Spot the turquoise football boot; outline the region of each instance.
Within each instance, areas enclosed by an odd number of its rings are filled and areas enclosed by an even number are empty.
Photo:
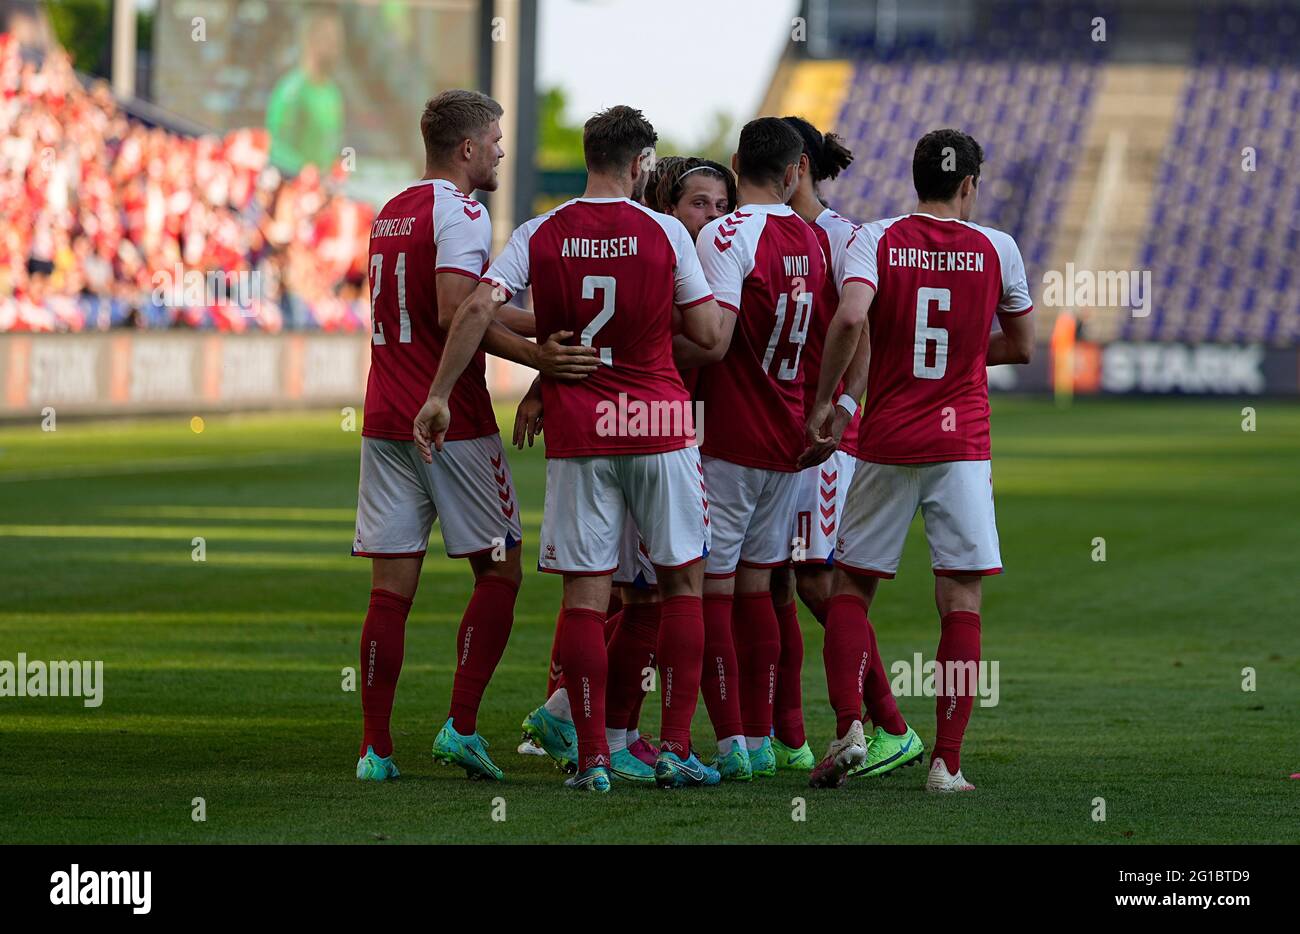
[[[756,749],[748,750],[748,755],[752,776],[771,777],[776,774],[777,766],[777,761],[773,751],[771,737],[764,737],[760,746]]]
[[[367,746],[366,754],[358,759],[356,771],[357,780],[380,782],[400,778],[400,773],[391,757],[381,757],[376,754],[371,746]]]
[[[729,751],[718,755],[713,764],[714,768],[719,772],[721,780],[727,781],[746,782],[752,780],[752,771],[749,755],[743,743],[739,741],[733,740]]]
[[[531,712],[522,724],[524,738],[530,738],[539,746],[566,772],[573,773],[577,771],[577,748],[576,729],[572,722],[558,719],[543,706]]]
[[[677,788],[719,785],[721,779],[719,771],[702,763],[693,751],[685,761],[674,753],[661,750],[655,769],[655,779],[657,786],[665,788]]]
[[[643,762],[633,753],[625,748],[613,753],[610,762],[609,771],[613,778],[632,783],[651,784],[655,783],[655,770]]]
[[[608,793],[611,787],[609,771],[605,767],[595,766],[565,780],[565,786],[574,790],[601,793]]]
[[[503,780],[503,772],[490,758],[487,752],[488,743],[476,732],[470,735],[461,735],[455,729],[449,717],[433,741],[432,756],[435,761],[445,764],[458,766],[464,769],[470,779]]]

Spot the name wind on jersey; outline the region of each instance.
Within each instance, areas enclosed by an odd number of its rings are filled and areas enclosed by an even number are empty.
[[[704,410],[702,401],[643,400],[629,399],[627,393],[619,392],[617,400],[603,399],[596,404],[596,433],[601,437],[646,438],[681,438],[693,445],[702,443],[704,431]]]

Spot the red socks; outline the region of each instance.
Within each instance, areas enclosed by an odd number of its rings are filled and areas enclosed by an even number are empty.
[[[773,707],[773,720],[776,738],[789,747],[799,749],[806,741],[802,711],[801,678],[804,650],[796,603],[792,601],[787,605],[776,607],[776,613],[780,634],[780,654],[777,672],[776,690]]]
[[[951,774],[960,769],[960,750],[965,729],[971,716],[977,683],[977,667],[980,657],[980,617],[978,613],[954,610],[941,619],[942,632],[936,655],[937,666],[936,685],[939,689],[936,704],[937,736],[931,760],[942,758]],[[950,682],[951,663],[969,663],[964,674],[964,684]],[[958,686],[963,688],[961,694],[956,693]]]
[[[868,619],[869,650],[870,658],[864,688],[864,701],[869,718],[875,726],[882,727],[890,734],[901,735],[906,732],[906,724],[898,708],[878,650],[876,635]]]
[[[886,731],[894,735],[901,735],[906,732],[906,724],[898,708],[878,650],[875,631],[866,617],[866,605],[854,595],[841,595],[829,599],[817,609],[828,614],[831,607],[837,601],[850,601],[849,606],[860,607],[864,619],[867,639],[866,650],[868,658],[865,678],[858,688],[865,704],[867,716],[875,726],[883,727]],[[840,724],[837,706],[837,723],[840,737],[851,721]],[[829,679],[831,666],[830,655],[824,653]],[[860,644],[850,643],[850,653],[860,650]],[[828,616],[819,616],[819,621],[826,627]],[[846,667],[843,673],[847,686],[848,671]],[[849,630],[841,634],[847,639]],[[846,692],[844,702],[848,702]]]
[[[361,696],[363,712],[363,735],[359,755],[364,756],[368,745],[378,756],[387,757],[392,754],[390,723],[394,694],[403,661],[405,625],[412,601],[393,592],[377,588],[371,590],[369,607],[363,627],[360,648]]]
[[[551,654],[545,698],[549,698],[562,683],[563,670],[559,660],[559,652],[561,625],[563,618],[563,610],[557,617]]]
[[[620,608],[607,614],[604,625],[603,630],[604,639],[607,646],[611,643],[623,617],[622,608],[620,604]]]
[[[718,740],[731,736],[743,735],[739,690],[738,665],[732,630],[732,594],[706,594],[703,599],[704,636],[703,651],[703,668],[700,687]]]
[[[609,753],[605,732],[605,702],[607,671],[607,659],[603,635],[604,613],[591,609],[565,609],[561,613],[559,654],[577,735],[579,771],[598,766],[609,766]]]
[[[734,598],[732,624],[740,675],[740,698],[743,734],[748,737],[768,737],[772,729],[777,670],[781,652],[781,632],[769,591],[736,594]]]
[[[683,759],[689,756],[691,745],[691,722],[695,712],[701,687],[701,666],[706,644],[704,601],[699,597],[680,595],[665,599],[660,605],[660,620],[656,653],[660,676],[662,719],[660,749],[678,754]],[[730,618],[725,622],[729,633]]]
[[[660,603],[637,604],[626,604],[620,613],[621,619],[607,645],[608,671],[606,702],[606,724],[613,729],[626,729],[643,696],[642,684],[646,667],[653,667],[659,632],[660,618]]]
[[[862,599],[854,595],[840,594],[826,600],[825,639],[823,653],[829,698],[836,715],[836,736],[843,737],[854,720],[861,720],[864,678],[871,654],[871,639],[866,605]]]
[[[513,615],[518,586],[514,581],[495,575],[485,574],[477,578],[471,598],[461,621],[456,646],[456,664],[449,715],[453,720],[453,727],[461,736],[476,732],[476,716],[485,689],[504,651],[513,623]]]

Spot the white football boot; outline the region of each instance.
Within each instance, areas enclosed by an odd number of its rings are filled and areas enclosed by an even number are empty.
[[[867,754],[867,743],[860,720],[854,720],[844,736],[831,742],[826,756],[812,771],[809,784],[813,787],[838,788],[844,784],[850,771],[863,763]]]
[[[934,758],[928,775],[925,787],[927,791],[940,793],[963,792],[974,791],[976,787],[965,780],[960,769],[954,774],[950,773],[943,758]]]

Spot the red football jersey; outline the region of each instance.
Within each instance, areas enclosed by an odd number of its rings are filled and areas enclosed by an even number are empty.
[[[829,266],[822,293],[815,304],[813,320],[804,348],[804,413],[806,421],[815,403],[826,335],[831,321],[838,308],[839,292],[847,245],[857,226],[828,208],[819,215],[812,226]],[[860,406],[846,427],[840,442],[840,449],[850,453],[856,450],[862,411]],[[845,391],[842,380],[837,390],[837,397]]]
[[[858,229],[848,247],[842,282],[861,279],[877,289],[869,315],[871,352],[866,403],[857,456],[875,463],[922,463],[990,459],[986,357],[994,315],[1017,316],[1032,310],[1022,257],[1013,238],[1002,231],[955,219],[914,214],[866,224]]]
[[[681,222],[623,198],[578,198],[521,225],[482,279],[512,294],[531,284],[539,340],[564,329],[579,336],[571,342],[598,348],[602,365],[594,374],[576,383],[541,379],[547,457],[567,457],[653,453],[677,450],[694,443],[696,429],[688,393],[672,358],[673,304],[686,308],[713,298],[688,233]]]
[[[485,207],[462,193],[449,181],[438,179],[419,182],[389,200],[371,226],[369,272],[373,321],[371,363],[365,399],[363,435],[400,440],[413,440],[413,420],[426,399],[440,359],[446,334],[438,327],[436,277],[440,273],[454,273],[478,279],[486,267],[491,245],[491,224]],[[485,356],[480,350],[455,385],[449,400],[452,419],[446,440],[472,439],[496,433],[498,429],[485,380]]]
[[[706,426],[700,452],[742,465],[782,471],[796,471],[798,458],[805,447],[803,350],[827,274],[825,259],[813,229],[785,204],[751,204],[710,223],[700,233],[697,249],[706,277],[720,305],[739,315],[728,351],[724,359],[701,370],[696,396],[703,400]]]

